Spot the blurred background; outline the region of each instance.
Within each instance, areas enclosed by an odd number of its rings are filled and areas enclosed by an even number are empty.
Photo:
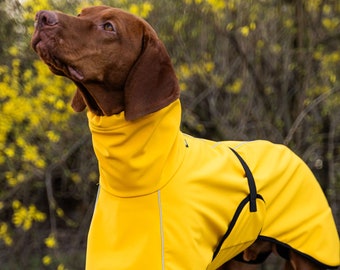
[[[329,201],[338,225],[340,217],[339,207],[340,161],[340,2],[336,0],[259,0],[255,1],[229,0],[134,0],[89,1],[45,0],[0,0],[0,259],[1,269],[84,269],[86,241],[97,189],[98,177],[97,163],[93,151],[85,113],[74,113],[68,105],[76,87],[65,78],[54,76],[30,48],[30,40],[33,30],[35,13],[42,9],[58,10],[75,15],[85,6],[103,4],[122,8],[146,19],[155,29],[165,44],[174,64],[182,91],[183,115],[182,130],[196,136],[218,140],[242,140],[265,139],[288,145],[307,163],[316,175]],[[261,269],[278,269],[283,261],[272,257]]]

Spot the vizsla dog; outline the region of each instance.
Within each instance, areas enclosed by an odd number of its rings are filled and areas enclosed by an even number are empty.
[[[255,269],[272,251],[287,259],[286,269],[309,270],[336,268],[339,264],[339,238],[330,208],[317,181],[304,162],[284,146],[264,141],[242,142],[231,141],[217,142],[195,138],[180,132],[181,111],[178,82],[167,51],[150,25],[143,20],[119,9],[103,6],[85,8],[77,17],[51,11],[40,11],[36,16],[36,28],[32,41],[32,47],[55,74],[65,76],[72,80],[78,88],[71,103],[74,110],[79,112],[88,107],[87,114],[95,151],[99,164],[100,178],[98,196],[88,238],[86,269]]]

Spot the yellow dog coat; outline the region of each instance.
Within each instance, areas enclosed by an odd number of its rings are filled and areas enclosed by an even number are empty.
[[[334,267],[340,264],[339,240],[331,211],[318,183],[306,165],[286,147],[264,141],[242,142],[217,142],[194,138],[179,131],[181,107],[178,100],[161,110],[132,122],[125,121],[123,113],[111,116],[97,116],[88,111],[89,126],[92,133],[94,149],[99,162],[100,184],[97,201],[88,237],[86,269],[90,270],[109,269],[147,269],[151,270],[208,269],[216,269],[225,262],[235,257],[256,240],[258,236],[293,249],[322,265]]]

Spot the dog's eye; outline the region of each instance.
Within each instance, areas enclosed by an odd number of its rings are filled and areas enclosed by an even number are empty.
[[[115,32],[115,29],[113,25],[111,24],[113,23],[108,22],[103,24],[103,28],[106,32],[107,31]]]

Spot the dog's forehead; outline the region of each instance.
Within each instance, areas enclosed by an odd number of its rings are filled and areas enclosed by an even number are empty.
[[[139,18],[121,9],[105,6],[94,6],[92,7],[88,7],[83,9],[79,15],[79,17],[90,19],[96,19],[100,18],[103,20],[111,20],[116,18],[137,21],[139,21]]]
[[[113,9],[112,7],[104,6],[89,6],[91,7],[87,7],[83,8],[78,16],[82,16],[80,17],[92,15],[97,15],[101,12],[108,9]]]

